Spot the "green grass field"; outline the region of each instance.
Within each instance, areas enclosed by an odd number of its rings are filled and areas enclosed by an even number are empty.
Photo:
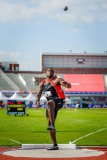
[[[74,141],[77,146],[107,146],[107,109],[79,109],[75,112],[74,109],[61,109],[58,114],[58,116],[56,122],[57,140],[59,144],[68,144],[70,140],[71,142]],[[6,110],[7,109],[0,109],[0,146],[20,146],[23,144],[52,144],[48,131],[46,130],[47,126],[47,121],[45,117],[45,109],[27,109],[26,112],[30,116],[18,116],[10,115],[12,116],[7,115]]]

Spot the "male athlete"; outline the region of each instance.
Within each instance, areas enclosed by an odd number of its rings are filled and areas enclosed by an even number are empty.
[[[45,79],[40,83],[38,88],[37,97],[36,97],[37,99],[36,104],[39,105],[40,103],[40,99],[42,92],[46,96],[47,102],[46,113],[46,117],[48,121],[48,126],[47,130],[49,130],[50,134],[53,144],[54,145],[46,150],[57,150],[59,149],[57,144],[56,137],[55,122],[55,118],[56,120],[58,110],[62,108],[63,107],[63,103],[65,98],[64,92],[61,88],[61,86],[63,86],[67,88],[71,88],[71,84],[65,81],[61,78],[59,78],[55,75],[54,74],[54,70],[51,68],[49,68],[46,73],[46,79]]]

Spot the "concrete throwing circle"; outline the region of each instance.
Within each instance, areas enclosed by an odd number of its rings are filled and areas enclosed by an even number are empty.
[[[16,157],[24,157],[28,158],[26,157],[33,158],[65,158],[80,157],[87,157],[98,156],[104,154],[104,152],[96,150],[86,149],[62,149],[49,151],[45,149],[25,149],[27,150],[23,149],[19,149],[15,150],[11,150],[2,152],[3,155],[6,155]]]

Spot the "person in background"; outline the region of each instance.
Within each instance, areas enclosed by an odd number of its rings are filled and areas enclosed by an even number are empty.
[[[89,101],[88,105],[88,109],[89,109],[93,106],[92,105]]]
[[[33,104],[33,101],[30,101],[29,104],[29,108],[32,108]]]
[[[4,108],[5,104],[1,99],[0,102],[0,108]]]
[[[76,102],[75,111],[80,107],[80,102]]]

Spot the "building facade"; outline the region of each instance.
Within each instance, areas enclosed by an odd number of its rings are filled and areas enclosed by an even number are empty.
[[[66,74],[66,73],[70,74],[75,73],[85,74],[89,73],[96,74],[107,74],[107,54],[105,53],[100,54],[84,53],[72,53],[68,54],[64,53],[62,54],[42,53],[41,58],[41,70],[44,72],[46,72],[47,68],[51,67],[54,68],[55,72],[58,73]]]

